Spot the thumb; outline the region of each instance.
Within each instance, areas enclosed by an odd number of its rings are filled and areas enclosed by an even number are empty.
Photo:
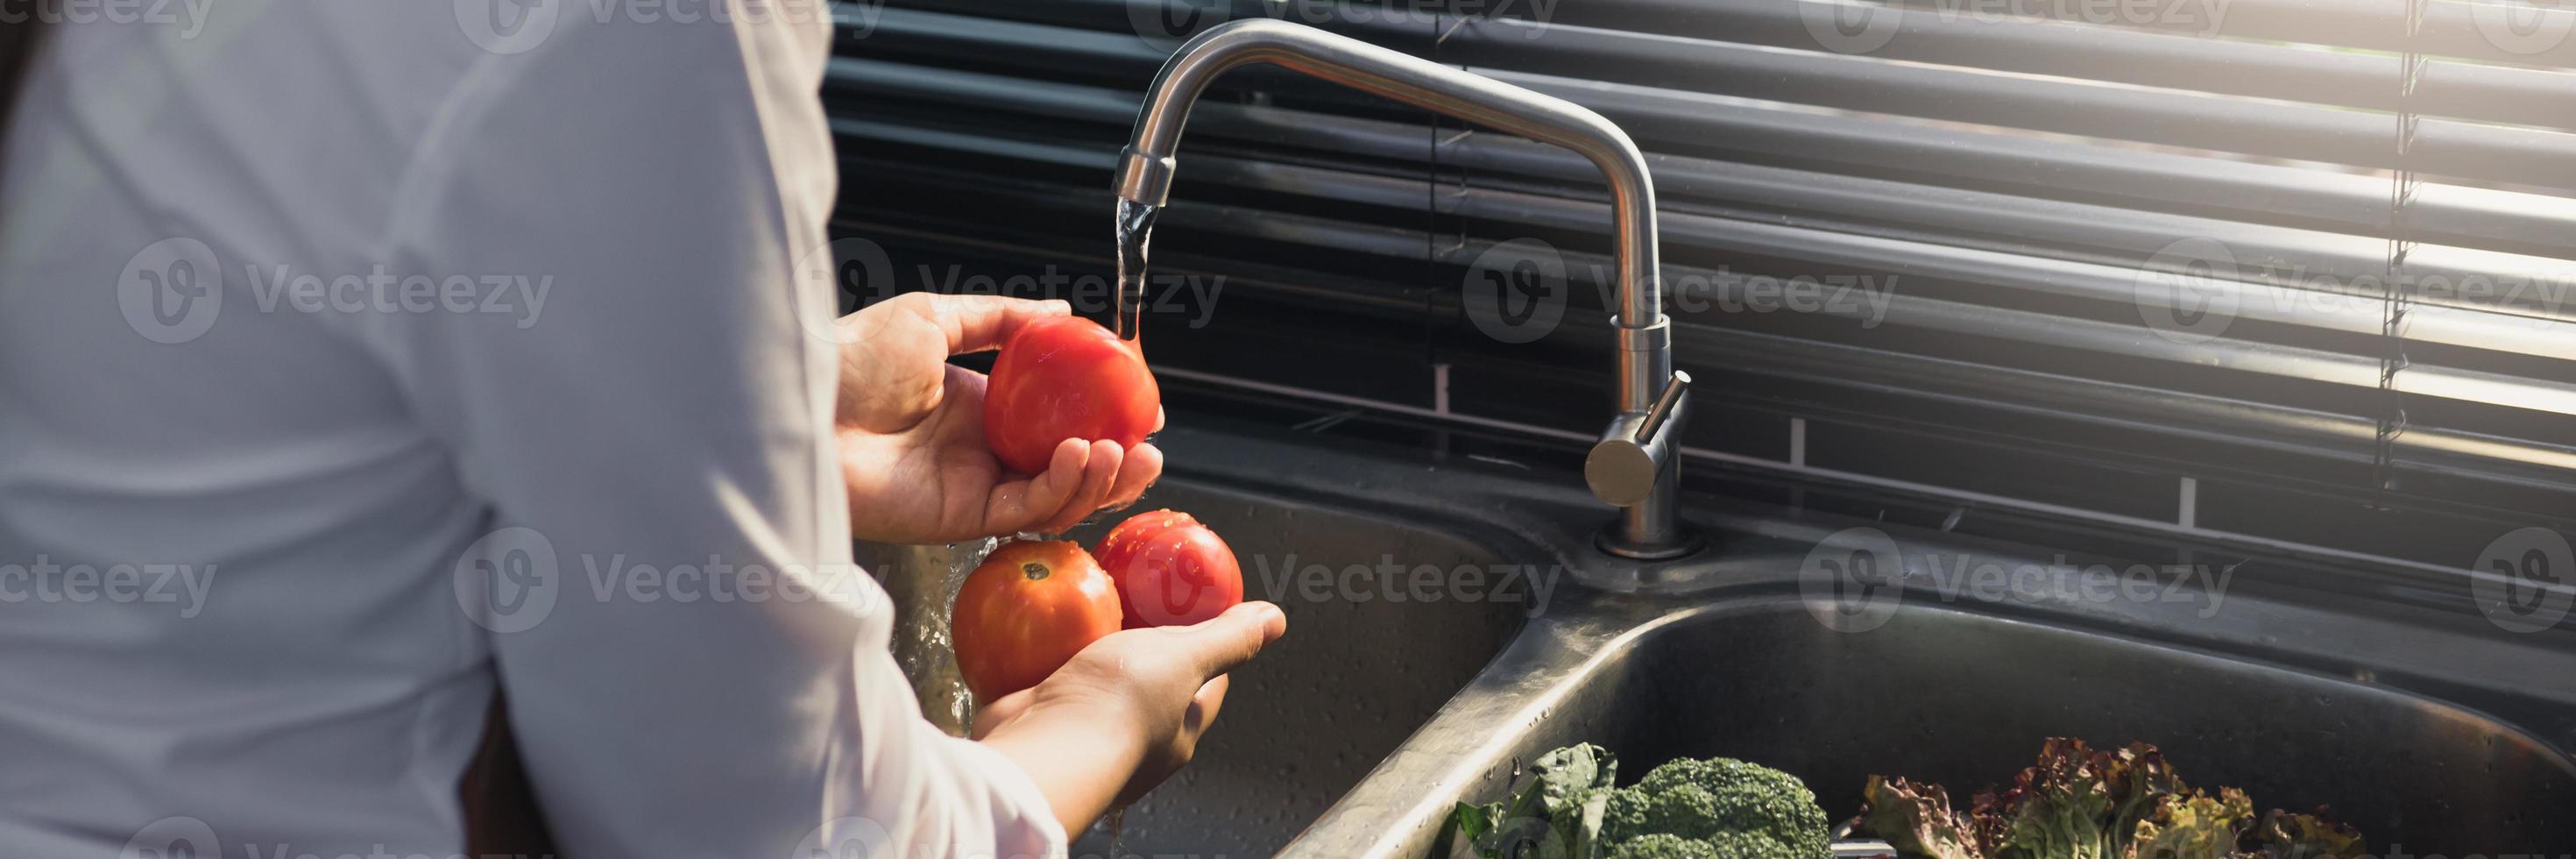
[[[1280,608],[1268,602],[1254,601],[1234,606],[1219,616],[1181,629],[1187,638],[1185,646],[1197,660],[1204,680],[1230,671],[1253,658],[1265,646],[1285,634],[1286,619]]]
[[[993,350],[998,348],[1023,326],[1045,318],[1071,315],[1070,304],[1063,300],[1033,300],[987,295],[945,296],[936,309],[935,319],[946,334],[948,352],[952,355]]]

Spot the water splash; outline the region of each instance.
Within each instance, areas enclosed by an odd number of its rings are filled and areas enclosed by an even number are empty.
[[[1117,251],[1117,270],[1119,287],[1116,298],[1115,329],[1120,339],[1133,340],[1140,335],[1141,311],[1145,301],[1148,249],[1152,228],[1161,208],[1121,198],[1116,202],[1114,235]]]
[[[956,667],[950,624],[955,598],[966,578],[999,541],[989,539],[953,544],[935,550],[945,554],[945,566],[936,582],[926,583],[931,590],[917,598],[921,603],[907,643],[896,648],[899,661],[914,685],[926,716],[944,731],[957,736],[967,736],[973,720],[972,697]]]
[[[1106,831],[1109,845],[1106,854],[1113,859],[1126,856],[1123,846],[1124,820],[1129,805],[1119,804],[1113,806],[1097,825]]]

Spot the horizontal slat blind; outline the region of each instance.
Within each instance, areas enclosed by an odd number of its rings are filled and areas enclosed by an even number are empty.
[[[1376,4],[957,0],[896,4],[848,19],[826,90],[847,162],[846,226],[1092,265],[1107,255],[1107,170],[1153,69],[1190,30],[1253,14],[1311,23],[1583,103],[1621,123],[1649,153],[1662,203],[1666,277],[1701,301],[1675,305],[1683,358],[1729,406],[1791,416],[1879,415],[1912,431],[2029,439],[2110,465],[2514,518],[2537,504],[2576,509],[2576,15],[2576,11],[2429,0],[2253,0],[2108,6],[2001,0],[1631,0],[1475,5],[1471,14]],[[1231,73],[1193,116],[1175,200],[1156,242],[1158,265],[1258,278],[1254,301],[1375,315],[1414,305],[1445,332],[1445,353],[1588,386],[1607,378],[1594,271],[1606,269],[1607,198],[1592,167],[1573,155],[1262,69]],[[1479,343],[1457,311],[1467,270],[1487,248],[1526,237],[1563,249],[1575,307],[1543,344]],[[1737,312],[1753,283],[1790,276],[1881,285],[1871,301],[1780,313]],[[2168,325],[2216,298],[2224,330]],[[1556,411],[1585,428],[1601,416],[1586,400]]]

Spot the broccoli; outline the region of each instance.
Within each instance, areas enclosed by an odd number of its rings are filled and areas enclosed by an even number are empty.
[[[1607,855],[1607,859],[1778,859],[1780,842],[1767,836],[1742,833],[1722,833],[1707,839],[1691,839],[1665,833],[1653,833],[1628,840]]]
[[[1757,854],[1720,853],[1720,848],[1707,841],[1690,839],[1664,833],[1654,833],[1632,839],[1618,846],[1608,859],[1768,859]]]
[[[1525,859],[1538,856],[1621,859],[1830,859],[1827,817],[1806,786],[1793,775],[1731,759],[1677,760],[1655,770],[1631,788],[1615,788],[1616,761],[1607,751],[1586,743],[1550,751],[1533,761],[1526,785],[1507,801],[1482,804],[1458,803],[1434,843],[1432,856],[1446,859],[1456,850],[1481,859]]]
[[[1614,855],[1639,857],[1688,856],[1706,859],[1823,859],[1830,856],[1830,823],[1809,789],[1794,776],[1759,765],[1725,758],[1675,760],[1653,770],[1640,783],[1611,793],[1603,825],[1603,842],[1620,848]],[[1671,836],[1642,844],[1657,835]]]

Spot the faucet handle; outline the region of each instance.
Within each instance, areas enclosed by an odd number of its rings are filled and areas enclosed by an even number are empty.
[[[1677,410],[1692,381],[1691,377],[1685,372],[1676,370],[1660,391],[1636,431],[1634,439],[1641,443],[1648,441]]]
[[[1676,444],[1672,439],[1685,409],[1691,378],[1686,372],[1674,371],[1648,410],[1624,412],[1614,418],[1585,461],[1585,479],[1596,496],[1615,506],[1628,508],[1644,501],[1655,491],[1661,471],[1670,466]]]

